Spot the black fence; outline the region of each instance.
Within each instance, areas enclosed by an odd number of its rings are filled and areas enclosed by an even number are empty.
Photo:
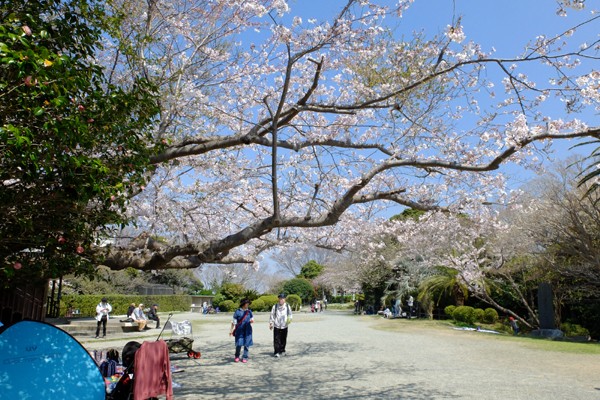
[[[25,319],[43,321],[45,316],[45,307],[46,295],[48,287],[47,282],[44,281],[36,284],[30,284],[15,288],[2,288],[0,285],[0,320],[5,326]]]

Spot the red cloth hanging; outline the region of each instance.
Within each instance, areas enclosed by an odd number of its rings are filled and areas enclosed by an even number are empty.
[[[173,399],[173,395],[169,355],[167,346],[164,340],[152,342],[143,342],[141,346],[135,354],[134,369],[134,385],[133,390],[134,396],[134,400],[143,400],[161,395],[166,395],[167,400]]]

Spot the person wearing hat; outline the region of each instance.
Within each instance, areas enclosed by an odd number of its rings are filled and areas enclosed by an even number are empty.
[[[286,302],[286,295],[282,292],[278,297],[278,303],[274,305],[271,311],[269,322],[269,327],[274,333],[274,357],[286,356],[286,348],[288,329],[287,329],[292,319],[292,312],[290,307]]]
[[[138,325],[138,331],[142,331],[145,329],[147,322],[147,318],[143,311],[144,305],[143,303],[140,303],[138,307],[134,310],[133,316],[134,320]]]
[[[512,316],[510,317],[509,318],[509,323],[513,331],[514,336],[515,335],[518,335],[519,331],[519,327],[517,322]]]
[[[160,318],[157,313],[158,311],[158,304],[153,304],[150,309],[149,312],[148,316],[148,320],[152,320],[156,321],[156,325],[155,329],[161,328],[160,327]]]
[[[96,307],[96,314],[97,326],[95,338],[99,338],[100,327],[102,324],[103,330],[103,338],[106,337],[106,327],[107,321],[109,317],[109,314],[112,310],[112,306],[108,302],[107,298],[103,297],[100,302]]]
[[[240,303],[240,308],[234,313],[229,335],[235,337],[235,355],[234,360],[236,363],[240,361],[240,355],[242,347],[244,348],[241,360],[243,364],[248,362],[249,347],[253,345],[252,330],[252,324],[254,321],[252,312],[249,308],[250,303],[251,303],[249,299],[243,299]]]

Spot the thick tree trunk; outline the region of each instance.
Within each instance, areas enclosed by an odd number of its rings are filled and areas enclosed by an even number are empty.
[[[465,297],[463,292],[458,284],[455,284],[453,291],[454,291],[454,295],[457,308],[459,306],[464,306],[465,302]]]

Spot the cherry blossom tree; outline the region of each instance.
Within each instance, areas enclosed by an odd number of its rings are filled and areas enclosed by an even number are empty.
[[[200,1],[122,2],[131,18],[123,28],[123,41],[135,41],[136,55],[112,52],[113,79],[127,79],[127,71],[141,71],[163,89],[162,116],[155,134],[170,145],[150,161],[160,167],[141,193],[132,199],[129,210],[139,229],[170,238],[169,245],[132,250],[125,244],[104,250],[106,265],[116,269],[132,266],[142,269],[193,267],[205,263],[255,262],[254,255],[283,243],[310,241],[321,246],[340,249],[377,225],[375,214],[391,203],[420,209],[470,212],[483,202],[503,198],[505,178],[499,168],[509,162],[531,167],[538,150],[554,139],[598,136],[600,130],[575,118],[565,119],[543,114],[548,104],[560,103],[566,111],[598,106],[599,73],[585,62],[598,59],[598,38],[578,38],[577,31],[588,25],[597,25],[600,18],[592,15],[571,30],[535,38],[512,58],[498,58],[468,39],[458,19],[442,36],[409,35],[392,29],[412,2],[349,1],[330,19],[301,19],[285,1]],[[544,72],[527,75],[533,63]]]
[[[365,264],[361,263],[357,256],[357,253],[352,251],[345,251],[328,262],[327,266],[322,274],[314,280],[315,284],[327,289],[336,295],[340,294],[343,295],[357,294],[363,291],[361,283],[365,274],[369,275],[369,282],[374,282],[373,277],[377,274]]]
[[[580,10],[571,30],[541,33],[513,57],[501,58],[469,38],[459,19],[451,16],[445,33],[437,36],[402,31],[403,14],[413,1],[345,1],[336,15],[304,17],[284,0],[190,0],[150,1],[130,0],[110,3],[127,17],[119,39],[107,44],[102,55],[113,82],[124,83],[140,73],[161,88],[161,115],[154,134],[167,148],[149,161],[157,167],[149,182],[132,195],[127,214],[136,222],[136,227],[114,232],[114,245],[92,250],[111,269],[131,267],[142,269],[192,268],[205,263],[252,263],[258,268],[257,255],[277,246],[309,241],[320,247],[343,250],[368,233],[385,232],[386,223],[377,218],[385,208],[398,205],[428,211],[447,211],[478,214],[483,202],[502,201],[506,195],[504,167],[511,164],[533,168],[553,139],[599,137],[600,129],[577,118],[579,112],[598,109],[600,73],[593,65],[598,58],[598,38],[581,36],[588,27],[598,27],[600,17]],[[167,244],[132,246],[124,237],[141,233],[168,238]],[[563,11],[584,3],[562,1]]]
[[[444,290],[454,296],[458,306],[462,305],[467,297],[474,297],[492,306],[502,313],[516,317],[524,324],[531,327],[530,319],[537,322],[537,316],[515,273],[515,268],[507,267],[506,260],[516,258],[528,253],[524,251],[524,247],[513,242],[500,240],[510,237],[511,227],[494,211],[489,209],[486,214],[482,214],[477,219],[464,214],[438,213],[425,214],[418,219],[396,219],[388,227],[388,234],[397,234],[396,243],[393,265],[397,265],[399,261],[412,260],[410,276],[415,280],[421,291],[419,298],[428,302],[433,301],[432,297],[439,297],[440,293],[435,294],[431,291]],[[497,298],[500,292],[515,299],[509,306]],[[523,316],[511,306],[515,304],[527,311],[527,315]],[[366,260],[372,254],[368,248],[361,253]]]
[[[598,217],[597,196],[593,193],[587,193],[587,187],[577,187],[577,175],[581,173],[581,160],[573,158],[556,164],[553,168],[528,184],[521,195],[514,197],[514,205],[500,214],[506,229],[497,230],[487,249],[485,257],[480,257],[480,264],[486,277],[504,286],[516,302],[529,316],[533,324],[539,323],[535,308],[535,292],[540,282],[550,282],[553,287],[556,321],[561,322],[561,313],[566,305],[579,304],[582,299],[596,299],[598,295],[597,286],[599,276],[597,244],[598,240]],[[517,316],[504,307],[499,307],[501,301],[494,300],[490,290],[485,284],[476,285],[475,295],[501,311]]]
[[[532,180],[522,193],[514,193],[504,208],[489,209],[487,217],[478,219],[459,214],[437,213],[422,216],[419,220],[409,219],[396,219],[387,227],[388,235],[397,234],[397,246],[393,246],[396,259],[418,259],[424,271],[433,270],[438,265],[451,270],[455,281],[468,290],[468,294],[492,306],[502,313],[516,317],[524,324],[531,327],[539,325],[535,304],[535,292],[540,282],[552,282],[554,287],[557,318],[560,322],[560,311],[564,305],[585,298],[596,298],[598,277],[597,230],[598,211],[594,196],[585,195],[586,189],[575,187],[577,174],[582,163],[572,160],[563,162],[536,180]],[[376,238],[365,238],[362,257],[372,264],[383,252],[373,250],[382,246],[389,250],[390,246]]]
[[[599,223],[600,213],[596,194],[586,194],[588,188],[576,186],[577,176],[582,172],[582,159],[572,158],[557,164],[551,171],[531,182],[519,201],[522,206],[518,215],[514,216],[511,221],[510,238],[502,238],[503,243],[517,242],[519,252],[532,254],[537,257],[538,263],[550,276],[556,282],[562,286],[562,292],[569,292],[572,297],[597,297],[599,293],[597,289],[600,282],[600,255],[598,248],[600,237]]]

